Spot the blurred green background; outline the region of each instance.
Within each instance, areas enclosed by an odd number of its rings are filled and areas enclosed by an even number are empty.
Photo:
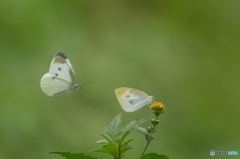
[[[153,96],[157,101],[161,101],[165,104],[166,110],[164,114],[160,116],[160,123],[155,137],[160,140],[153,141],[147,152],[156,152],[167,155],[172,159],[184,159],[189,158],[202,159],[212,158],[209,154],[210,150],[222,151],[237,150],[240,154],[240,129],[239,125],[240,115],[240,83],[240,1],[236,0],[228,1],[169,1],[165,0],[137,1],[103,1],[91,0],[87,1],[7,0],[1,0],[0,5],[0,69],[1,73],[0,106],[0,159],[57,159],[61,156],[48,154],[52,151],[60,151],[81,152],[101,158],[110,159],[110,156],[88,151],[100,146],[92,143],[101,138],[104,126],[118,113],[123,112],[123,125],[136,118],[152,115],[147,106],[133,113],[124,113],[115,96],[114,90],[119,87],[126,86],[140,89]],[[75,70],[78,84],[92,82],[79,90],[75,91],[67,96],[47,97],[40,88],[40,79],[49,69],[50,63],[56,52],[60,50],[67,54]],[[136,148],[126,153],[126,158],[138,158],[143,148],[144,138],[139,134],[135,132],[128,137],[134,139],[133,144]],[[218,156],[218,158],[239,158],[239,156]],[[151,123],[146,123],[142,125],[146,127]]]

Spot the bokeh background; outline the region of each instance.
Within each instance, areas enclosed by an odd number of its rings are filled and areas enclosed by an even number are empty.
[[[57,159],[62,157],[48,153],[52,151],[59,151],[82,152],[96,157],[108,159],[112,157],[102,154],[88,151],[100,147],[92,143],[102,138],[99,134],[104,134],[104,126],[117,114],[123,112],[123,126],[136,118],[152,115],[149,108],[145,107],[133,113],[124,113],[115,96],[114,90],[119,87],[126,86],[140,89],[154,96],[156,100],[165,103],[166,110],[164,114],[160,116],[160,123],[155,137],[159,139],[152,142],[147,152],[157,152],[166,155],[172,159],[184,159],[189,158],[202,159],[212,158],[209,154],[210,150],[222,151],[237,150],[240,154],[240,129],[239,125],[240,115],[240,52],[240,0],[180,1],[155,0],[147,1],[104,1],[92,0],[88,1],[2,0],[0,4],[0,70],[1,74],[0,101],[0,159]],[[49,97],[44,94],[40,87],[40,80],[43,74],[48,72],[51,60],[59,49],[67,54],[75,70],[78,84],[92,82],[68,95]],[[144,139],[141,134],[134,132],[129,137],[135,140],[131,143],[137,147],[126,153],[126,158],[138,158],[144,145]],[[218,156],[218,158],[239,158],[239,156]],[[151,123],[146,123],[142,126],[147,127]]]

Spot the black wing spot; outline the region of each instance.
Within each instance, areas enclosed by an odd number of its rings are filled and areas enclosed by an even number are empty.
[[[61,68],[59,66],[58,70],[61,71]]]
[[[130,96],[131,95],[126,95],[126,98],[129,98]]]
[[[55,73],[56,78],[58,75],[58,73]]]
[[[134,104],[134,101],[132,100],[129,101],[130,104]]]

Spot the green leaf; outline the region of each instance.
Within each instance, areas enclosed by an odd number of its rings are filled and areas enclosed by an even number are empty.
[[[146,129],[142,127],[138,126],[132,129],[138,132],[139,132],[144,135],[145,139],[148,140],[149,138],[150,137],[148,132],[147,129]]]
[[[122,122],[121,114],[119,114],[111,120],[107,125],[104,130],[110,137],[112,140],[113,141],[115,141],[115,137],[118,129],[120,126]]]
[[[140,118],[130,122],[127,126],[122,129],[120,133],[117,134],[117,137],[118,139],[122,137],[122,135],[129,131],[130,131],[134,128],[146,121],[150,119],[150,117],[143,117],[145,118]]]
[[[109,138],[104,135],[101,134],[101,136],[103,136],[109,143],[112,142]]]
[[[142,159],[171,159],[165,155],[161,155],[156,153],[147,153],[149,154],[145,154]]]
[[[118,154],[117,149],[117,145],[116,144],[112,142],[113,143],[109,143],[109,144],[103,146],[103,150],[104,149],[107,151],[109,151],[107,152],[113,156],[117,156]]]
[[[120,150],[122,151],[120,153],[122,154],[128,150],[135,148],[131,145],[127,145],[134,139],[131,139],[127,141],[122,144]]]
[[[132,132],[129,131],[127,132],[125,132],[122,136],[122,137],[117,140],[116,139],[116,143],[120,146],[119,147],[123,144],[122,143],[127,136]]]
[[[66,158],[67,159],[97,159],[97,158],[89,156],[90,155],[85,155],[82,153],[77,153],[63,152],[49,152],[55,154],[60,154],[61,156]]]
[[[97,149],[90,150],[90,152],[99,152],[107,154],[113,156],[108,150],[101,148]]]
[[[113,142],[109,142],[109,143],[102,146],[102,148],[98,149],[94,149],[90,151],[95,152],[100,152],[108,154],[113,156],[117,156],[118,152],[117,151],[117,145]]]
[[[101,136],[102,136],[106,139],[104,139],[94,142],[96,144],[107,144],[112,142],[109,138],[104,135],[101,134]]]
[[[126,132],[123,136],[123,137],[115,141],[116,142],[118,146],[119,156],[123,156],[123,153],[130,149],[133,149],[134,147],[130,145],[127,144],[133,140],[134,139],[131,139],[127,141],[122,144],[122,143],[126,136],[127,137],[129,133],[130,135],[130,132]]]
[[[132,141],[133,140],[129,140],[123,143],[123,142],[125,139],[132,131],[135,128],[136,131],[144,132],[145,134],[144,128],[136,128],[139,125],[148,120],[149,120],[150,117],[140,118],[135,120],[131,122],[118,133],[117,132],[122,122],[121,114],[119,114],[113,118],[107,125],[104,129],[104,131],[110,136],[106,136],[102,135],[105,139],[100,140],[95,142],[97,144],[103,144],[102,148],[91,150],[94,152],[99,152],[108,154],[114,156],[114,158],[118,158],[123,156],[123,153],[127,151],[128,150],[135,148],[128,143]]]
[[[122,143],[126,137],[132,132],[130,131],[125,132],[122,136]]]
[[[95,142],[93,143],[95,144],[105,144],[110,143],[105,139],[101,139],[103,140],[99,140]]]
[[[148,130],[142,127],[134,127],[133,130],[134,130],[141,133],[146,137],[149,135],[148,131],[146,131]]]

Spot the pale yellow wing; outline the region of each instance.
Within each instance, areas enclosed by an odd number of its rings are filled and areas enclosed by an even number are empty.
[[[117,88],[115,91],[115,93],[119,102],[123,109],[127,112],[133,112],[141,108],[146,105],[147,105],[153,101],[153,97],[140,90],[134,88],[124,87],[120,87],[122,88]]]

